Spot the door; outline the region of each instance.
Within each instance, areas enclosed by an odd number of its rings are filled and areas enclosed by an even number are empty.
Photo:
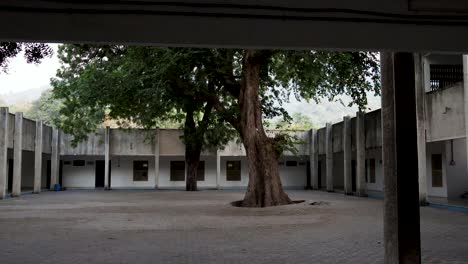
[[[51,160],[47,160],[47,164],[46,181],[46,188],[49,189],[51,188]]]
[[[9,159],[8,162],[8,192],[10,192],[12,191],[13,181],[13,159]]]
[[[98,188],[104,188],[105,184],[105,161],[103,160],[96,160],[95,165],[95,187]]]
[[[352,166],[352,191],[355,192],[356,192],[356,160],[352,160],[351,164]]]

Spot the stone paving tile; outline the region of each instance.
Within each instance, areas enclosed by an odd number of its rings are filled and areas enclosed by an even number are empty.
[[[307,203],[260,209],[231,207],[229,202],[243,198],[242,191],[203,191],[190,193],[179,191],[66,191],[58,193],[51,192],[0,201],[0,263],[250,263],[341,263],[383,263],[383,240],[382,201],[370,199],[345,196],[341,194],[309,191],[288,191],[292,199],[305,199]],[[425,207],[421,209],[421,220],[423,263],[468,263],[468,214]],[[320,205],[308,205],[318,201],[327,202]]]

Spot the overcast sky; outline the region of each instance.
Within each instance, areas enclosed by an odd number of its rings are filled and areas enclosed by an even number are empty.
[[[28,64],[22,53],[21,54],[10,60],[8,73],[0,72],[0,94],[14,93],[31,89],[34,89],[49,85],[51,77],[55,76],[57,68],[60,66],[55,52],[53,57],[44,59],[39,65],[32,64]],[[57,44],[51,44],[56,52]]]

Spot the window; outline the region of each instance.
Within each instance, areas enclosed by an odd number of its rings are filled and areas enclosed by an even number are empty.
[[[241,181],[241,161],[227,161],[226,164],[226,180],[229,181]]]
[[[74,160],[73,162],[73,166],[85,166],[85,161],[83,160]]]
[[[197,181],[204,181],[205,179],[205,162],[203,161],[199,161],[198,169],[197,174]]]
[[[67,165],[71,165],[71,161],[64,161],[64,163],[62,164]]]
[[[148,181],[148,161],[133,161],[133,181]]]
[[[432,187],[443,187],[442,168],[442,155],[440,154],[433,154],[432,157],[431,161],[432,167]]]
[[[298,165],[301,166],[306,166],[306,162],[299,162]]]
[[[296,167],[297,165],[297,161],[293,161],[289,160],[290,161],[286,161],[286,166],[289,167]]]
[[[185,161],[171,161],[170,164],[170,181],[185,181]]]

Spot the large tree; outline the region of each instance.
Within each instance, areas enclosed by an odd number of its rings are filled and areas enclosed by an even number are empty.
[[[203,106],[212,105],[217,115],[227,122],[237,131],[246,150],[249,166],[249,185],[241,205],[251,207],[261,207],[286,204],[292,202],[284,191],[279,177],[278,160],[285,147],[291,145],[286,135],[278,134],[274,137],[267,136],[263,120],[280,116],[289,121],[290,117],[282,106],[293,93],[299,99],[319,101],[322,97],[331,100],[340,95],[348,95],[352,99],[350,105],[356,104],[363,109],[367,103],[366,95],[369,91],[379,94],[379,64],[374,53],[358,52],[251,50],[168,48],[152,48],[132,47],[138,54],[140,49],[151,52],[129,59],[130,66],[112,65],[108,71],[120,76],[108,85],[126,87],[119,92],[108,95],[100,85],[95,86],[99,91],[99,95],[94,94],[84,101],[99,100],[96,96],[104,97],[109,96],[112,100],[131,107],[137,106],[141,109],[140,118],[151,117],[147,111],[156,111],[146,104],[140,105],[141,97],[132,97],[135,93],[157,100],[169,89],[176,87],[179,92],[191,95],[189,101],[196,105]],[[84,76],[93,82],[101,83],[102,77],[85,70],[76,75],[80,81]],[[84,100],[81,94],[78,99],[66,99],[67,105],[73,105]],[[129,78],[120,78],[135,67],[139,69]],[[142,94],[132,82],[137,82],[146,88]],[[107,62],[112,60],[105,53],[100,60]],[[76,59],[70,56],[69,63],[80,62],[83,58]],[[197,83],[197,87],[187,86],[186,80]],[[127,57],[128,49],[118,56]],[[71,94],[80,93],[69,88]],[[146,63],[148,57],[152,58],[149,64]],[[190,133],[191,129],[185,129],[185,133]],[[65,87],[71,85],[65,82]],[[190,122],[185,124],[190,128]],[[168,109],[160,108],[163,112]]]
[[[19,53],[24,52],[24,57],[28,63],[39,63],[43,58],[47,57],[51,57],[53,54],[53,49],[49,45],[40,43],[32,43],[10,42],[0,42],[0,71],[7,72],[10,59],[16,57]]]
[[[284,114],[284,109],[279,104],[287,100],[292,93],[298,98],[319,101],[322,97],[333,101],[337,95],[348,95],[352,99],[350,106],[356,104],[362,109],[367,105],[366,93],[370,91],[378,94],[380,90],[379,83],[379,65],[375,53],[361,52],[296,51],[248,50],[238,52],[226,51],[226,59],[223,63],[224,67],[219,67],[218,74],[224,75],[223,91],[231,96],[228,104],[222,97],[216,103],[216,107],[239,133],[246,150],[249,163],[249,185],[242,204],[249,207],[260,207],[287,204],[292,202],[283,190],[279,175],[278,160],[285,146],[285,136],[280,134],[273,138],[268,136],[264,129],[263,118]]]
[[[183,123],[183,140],[185,144],[185,158],[187,166],[186,191],[197,191],[198,168],[201,154],[204,149],[213,149],[224,145],[233,135],[231,127],[214,112],[214,99],[212,95],[217,93],[219,88],[211,74],[212,70],[205,67],[209,64],[206,50],[188,49],[158,49],[146,47],[76,45],[64,45],[59,48],[58,54],[62,66],[52,83],[55,96],[63,101],[62,113],[64,117],[58,124],[64,131],[75,136],[75,142],[82,140],[108,117],[133,123],[146,128],[155,128],[158,124],[174,121]]]

